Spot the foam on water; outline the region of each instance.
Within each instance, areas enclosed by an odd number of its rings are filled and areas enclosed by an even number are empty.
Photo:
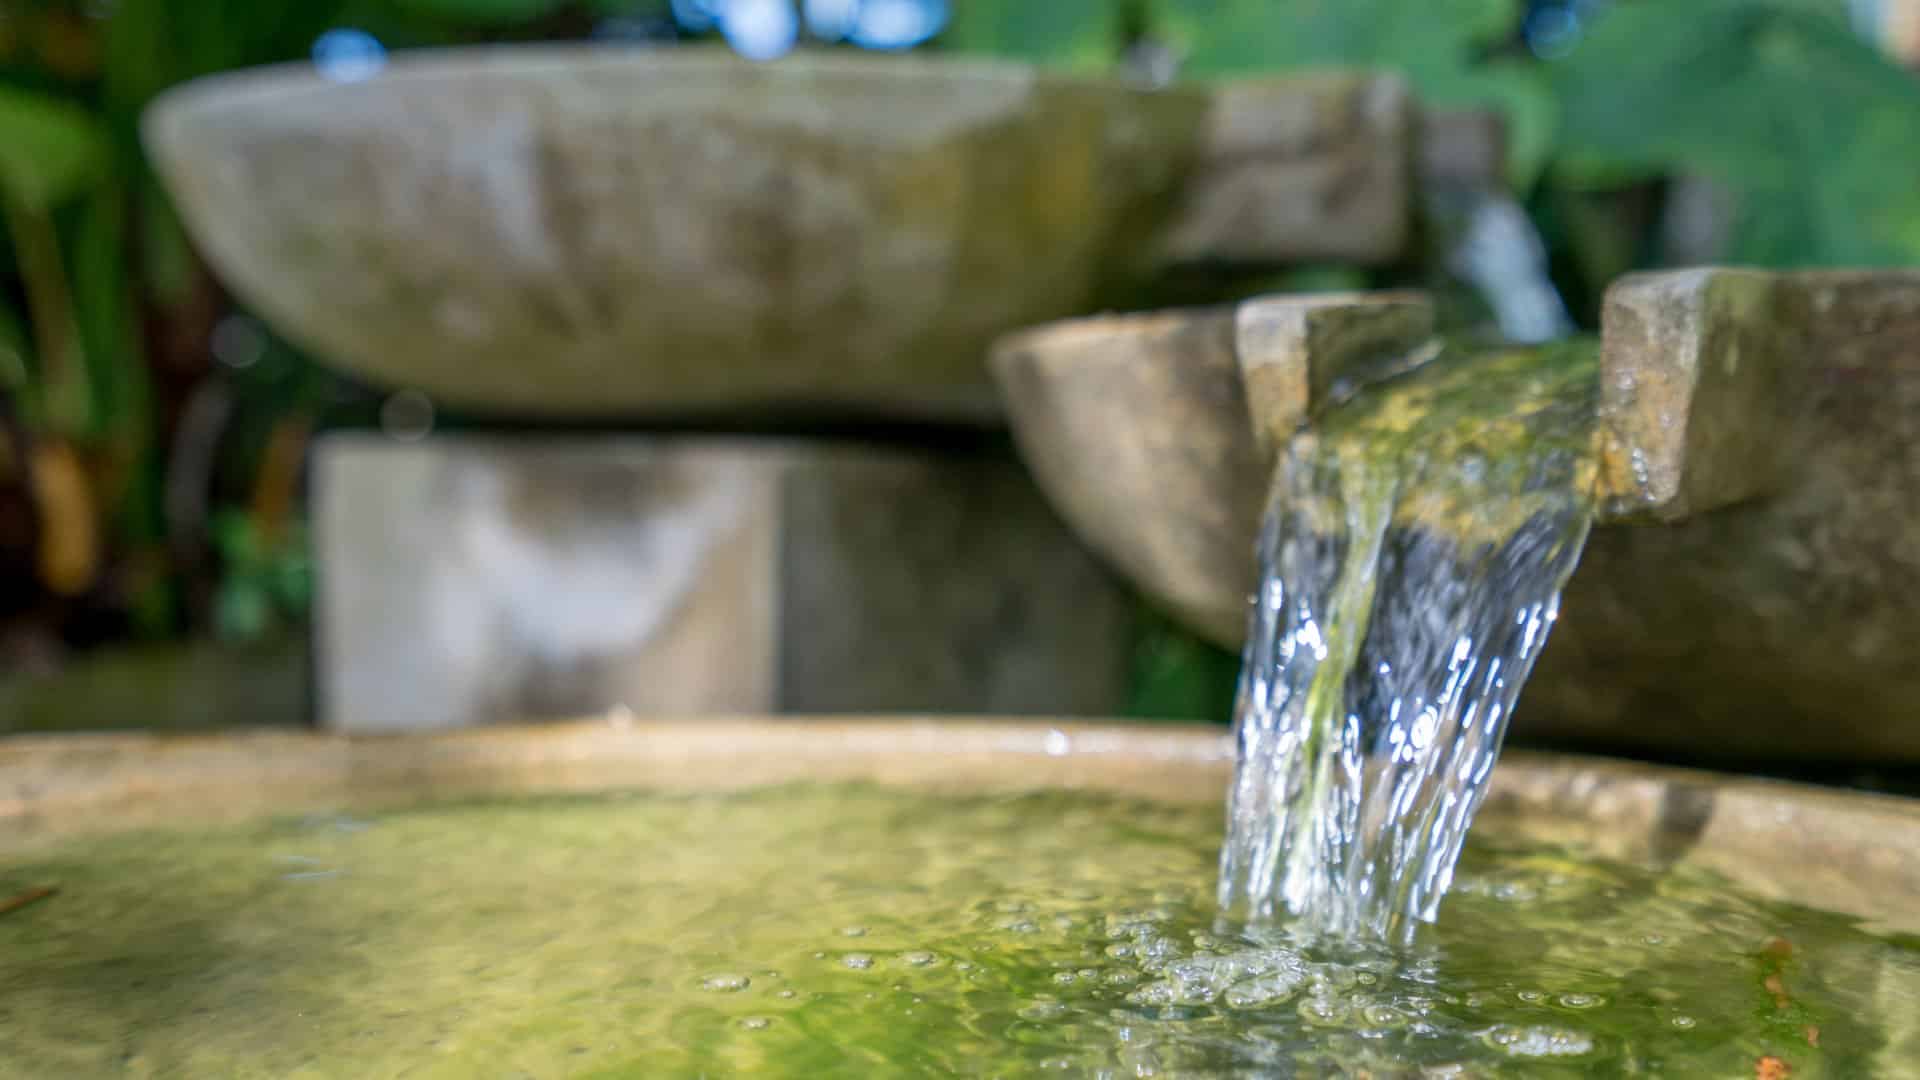
[[[1579,557],[1592,517],[1595,352],[1581,343],[1468,357],[1452,353],[1323,417],[1285,449],[1277,467],[1260,542],[1260,585],[1254,600],[1236,711],[1239,758],[1218,882],[1222,906],[1259,922],[1289,915],[1336,935],[1404,942],[1437,913],[1499,749],[1515,700],[1556,616],[1559,593]]]

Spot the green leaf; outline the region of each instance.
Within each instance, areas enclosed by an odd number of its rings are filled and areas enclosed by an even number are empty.
[[[1123,9],[1122,0],[956,0],[950,22],[938,40],[945,47],[958,52],[986,54],[1067,69],[1094,71],[1109,69],[1119,56]]]
[[[479,26],[507,26],[526,23],[552,14],[564,6],[566,0],[395,0],[395,4],[403,14]]]
[[[229,579],[221,588],[215,602],[214,618],[216,632],[221,639],[233,642],[251,642],[262,638],[272,626],[273,614],[269,592],[260,582],[244,577]]]
[[[1511,31],[1518,21],[1521,6],[1513,0],[1426,0],[1421,4],[1398,0],[1156,0],[1157,25],[1182,49],[1193,72],[1208,74],[1252,72],[1299,66],[1382,66],[1404,71],[1416,79],[1469,65],[1481,46]]]
[[[0,85],[0,197],[8,198],[25,210],[44,213],[76,196],[109,174],[111,159],[106,131],[86,110],[60,99]]]
[[[130,447],[145,438],[148,414],[148,384],[137,310],[133,300],[127,242],[127,207],[118,184],[101,188],[83,205],[74,233],[71,267],[74,305],[90,386],[95,433]]]
[[[4,297],[0,297],[0,392],[15,393],[25,386],[27,378],[27,361],[29,353],[28,335],[24,321]]]
[[[1156,26],[1182,50],[1189,74],[1211,76],[1318,67],[1364,67],[1402,73],[1423,103],[1442,106],[1494,108],[1508,118],[1510,180],[1520,190],[1532,186],[1551,152],[1558,115],[1549,84],[1535,66],[1511,62],[1482,63],[1480,56],[1491,44],[1513,32],[1521,11],[1513,0],[1437,0],[1416,4],[1385,0],[1158,0]]]
[[[1920,84],[1836,21],[1789,7],[1750,0],[1706,0],[1691,7],[1685,32],[1676,32],[1670,12],[1657,5],[1618,5],[1594,24],[1576,52],[1553,69],[1562,104],[1561,135],[1565,152],[1557,170],[1567,183],[1599,187],[1633,176],[1679,171],[1711,177],[1735,192],[1739,205],[1731,258],[1766,265],[1890,264],[1920,259],[1920,142],[1913,138],[1914,118],[1920,115]]]

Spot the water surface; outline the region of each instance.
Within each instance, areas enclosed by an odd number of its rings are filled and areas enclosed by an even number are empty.
[[[153,831],[60,842],[0,868],[0,895],[57,883],[58,895],[0,917],[0,1076],[1002,1076],[1753,1076],[1763,1058],[1779,1058],[1799,1077],[1909,1075],[1920,1046],[1920,951],[1867,935],[1842,917],[1758,901],[1699,873],[1599,861],[1560,848],[1501,846],[1498,821],[1474,834],[1443,918],[1411,950],[1328,948],[1285,929],[1249,930],[1219,918],[1209,883],[1221,838],[1219,809],[1065,793],[951,799],[867,786],[792,786],[726,796],[633,795],[467,803],[369,816],[315,816],[197,832]]]

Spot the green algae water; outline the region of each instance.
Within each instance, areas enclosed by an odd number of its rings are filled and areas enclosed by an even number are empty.
[[[1253,605],[1236,707],[1237,767],[1217,885],[1222,907],[1257,921],[1300,920],[1334,935],[1403,943],[1437,917],[1521,688],[1556,619],[1559,594],[1577,562],[1593,517],[1596,348],[1580,343],[1468,355],[1456,350],[1329,411],[1285,448],[1277,465],[1259,545],[1261,578]]]
[[[201,831],[154,831],[67,840],[11,860],[0,873],[0,895],[52,883],[57,895],[0,916],[0,1073],[7,1076],[434,1077],[961,1076],[1749,1076],[1774,1059],[1800,1077],[1909,1075],[1920,1041],[1920,953],[1827,914],[1757,901],[1697,873],[1599,861],[1559,848],[1499,846],[1497,827],[1468,845],[1444,919],[1410,949],[1326,946],[1293,932],[1223,922],[1207,884],[1221,839],[1219,810],[1086,794],[944,797],[876,786],[798,785],[727,795],[624,795],[465,803],[353,817],[306,817]]]

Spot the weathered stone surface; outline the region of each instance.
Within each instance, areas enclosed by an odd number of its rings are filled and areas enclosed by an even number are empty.
[[[1515,732],[1601,745],[1711,757],[1920,762],[1920,673],[1912,649],[1920,629],[1920,271],[1828,271],[1777,275],[1715,270],[1627,279],[1608,303],[1601,371],[1605,512],[1566,593],[1559,622],[1515,716]],[[1240,644],[1265,467],[1230,360],[1235,349],[1218,315],[1170,313],[1095,323],[1050,344],[1045,331],[1012,342],[1038,355],[1000,368],[1024,451],[1065,516],[1128,577],[1198,631],[1231,648]]]
[[[1396,76],[1355,73],[1329,73],[1217,84],[1198,161],[1180,196],[1178,217],[1168,233],[1161,257],[1169,261],[1217,261],[1271,263],[1281,260],[1324,259],[1383,262],[1401,255],[1408,241],[1414,113],[1406,85]]]
[[[1240,304],[1236,318],[1236,352],[1256,433],[1266,451],[1274,452],[1306,424],[1314,410],[1326,403],[1346,398],[1363,385],[1408,369],[1423,359],[1420,348],[1434,336],[1434,313],[1431,301],[1419,293],[1333,293],[1261,298]]]
[[[1713,268],[1629,276],[1611,286],[1604,300],[1601,395],[1602,499],[1606,517],[1678,520],[1769,492],[1782,482],[1791,443],[1781,436],[1803,387],[1796,366],[1809,360],[1805,343],[1794,333],[1780,278],[1765,272]]]
[[[1560,622],[1520,709],[1563,736],[1595,744],[1684,751],[1726,760],[1781,757],[1910,763],[1920,761],[1920,678],[1914,643],[1920,640],[1920,272],[1825,271],[1775,277],[1774,302],[1752,328],[1795,358],[1778,393],[1785,411],[1759,406],[1753,430],[1726,434],[1754,448],[1749,468],[1766,482],[1761,496],[1667,525],[1597,529],[1566,594]]]
[[[1024,458],[1061,513],[1106,560],[1179,619],[1217,641],[1234,642],[1243,634],[1262,496],[1271,459],[1255,442],[1238,367],[1234,308],[1221,308],[1069,321],[1011,336],[995,346],[993,363]]]
[[[456,406],[531,415],[620,416],[714,409],[796,409],[972,419],[997,411],[982,357],[996,334],[1097,308],[1164,258],[1381,259],[1396,255],[1408,227],[1406,96],[1395,81],[1337,75],[1246,87],[1148,89],[952,59],[821,54],[756,65],[721,50],[541,46],[407,56],[366,82],[330,83],[308,66],[219,76],[169,93],[148,114],[146,140],[189,228],[225,281],[286,333],[332,362],[389,385],[416,387]]]
[[[1061,526],[1014,462],[997,453],[926,453],[741,440],[661,438],[434,438],[415,444],[341,435],[315,450],[316,518],[321,584],[316,633],[321,722],[338,730],[417,729],[600,712],[612,708],[688,714],[893,710],[1099,713],[1117,708],[1124,690],[1132,620],[1123,592]]]
[[[1394,369],[1394,343],[1419,343],[1431,331],[1432,308],[1417,294],[1274,296],[1225,307],[1072,320],[1009,336],[995,346],[993,364],[1025,459],[1062,514],[1092,546],[1154,600],[1215,642],[1237,647],[1244,634],[1254,570],[1253,547],[1274,450],[1256,437],[1248,410],[1260,411],[1272,429],[1296,427],[1320,404]]]

